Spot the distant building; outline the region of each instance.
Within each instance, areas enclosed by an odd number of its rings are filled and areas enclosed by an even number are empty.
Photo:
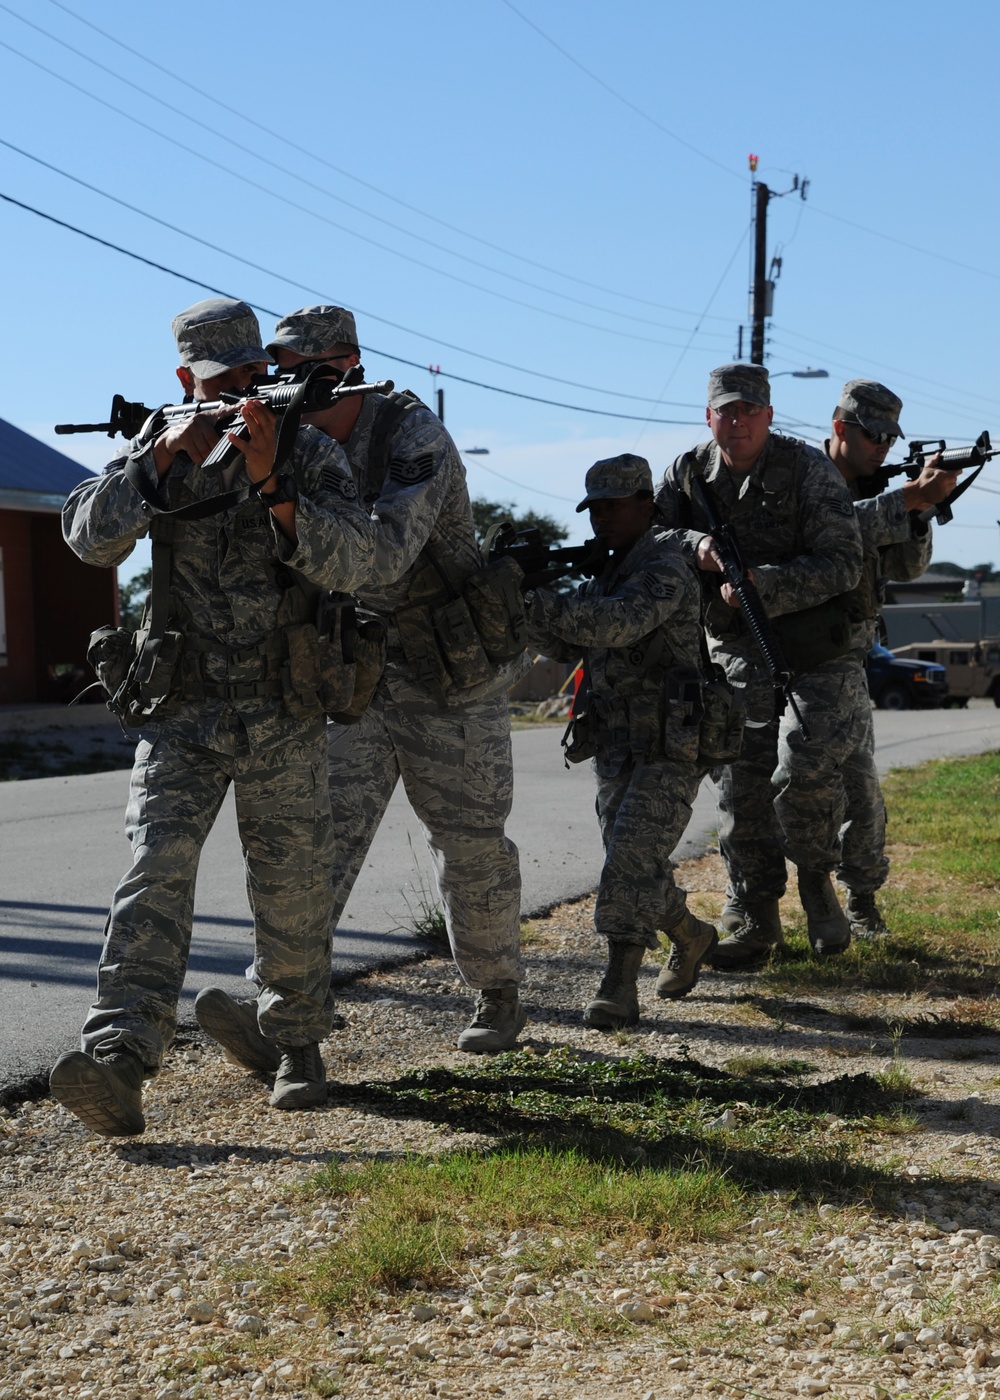
[[[915,579],[904,581],[889,581],[888,586],[890,601],[901,604],[921,602],[927,604],[942,602],[946,599],[956,601],[963,596],[963,590],[966,580],[964,576],[943,574],[936,572],[926,572]]]
[[[113,569],[98,569],[79,561],[62,540],[60,512],[68,492],[89,474],[84,467],[0,418],[0,704],[67,701],[94,678],[85,661],[90,632],[99,625],[118,622],[117,572]]]

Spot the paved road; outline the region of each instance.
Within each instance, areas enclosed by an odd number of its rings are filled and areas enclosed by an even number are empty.
[[[0,784],[0,1023],[4,1052],[0,1060],[0,1090],[42,1071],[61,1050],[72,1046],[93,992],[95,969],[109,897],[129,858],[121,827],[129,775],[118,772],[86,776]],[[593,811],[593,781],[587,764],[564,770],[555,728],[515,733],[515,804],[510,829],[521,850],[526,916],[595,889],[602,856]],[[396,794],[347,909],[337,942],[336,977],[343,981],[361,970],[412,957],[416,945],[408,929],[430,889],[429,867],[420,831],[401,793]],[[198,989],[213,982],[239,993],[251,938],[233,804],[228,802],[204,850],[199,878],[192,957],[181,1010],[183,1020]],[[877,754],[881,771],[935,757],[1000,748],[1000,711],[983,701],[965,711],[876,713]],[[714,826],[714,793],[706,782],[677,857],[697,855],[708,845]]]

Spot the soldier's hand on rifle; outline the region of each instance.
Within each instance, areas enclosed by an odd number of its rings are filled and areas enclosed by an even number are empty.
[[[183,450],[195,465],[200,465],[219,442],[221,421],[231,416],[232,409],[226,408],[202,413],[195,413],[171,423],[155,440],[153,447],[154,462],[158,476],[163,478],[177,454]]]
[[[699,541],[696,554],[696,565],[699,570],[710,572],[722,572],[722,564],[716,551],[715,542],[711,535],[704,535]]]
[[[720,591],[722,599],[732,608],[739,609],[741,606],[740,600],[736,595],[732,585],[727,582],[723,583]],[[747,581],[753,583],[752,571],[747,570],[745,576]]]
[[[274,462],[277,428],[276,414],[259,399],[249,399],[239,407],[244,426],[242,433],[232,431],[227,434],[229,441],[235,445],[244,456],[247,475],[252,483],[263,482],[271,473]]]
[[[952,470],[940,470],[941,454],[937,452],[923,467],[918,477],[906,483],[902,488],[905,503],[908,511],[919,511],[938,504],[949,497],[956,486],[960,468]]]

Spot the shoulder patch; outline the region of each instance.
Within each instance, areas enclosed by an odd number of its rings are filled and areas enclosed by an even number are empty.
[[[336,494],[345,500],[357,500],[358,493],[353,479],[344,472],[329,464],[322,469],[322,480],[323,488]]]
[[[388,475],[389,480],[404,487],[416,485],[428,479],[434,474],[434,453],[426,452],[404,460],[392,459],[389,464]]]
[[[659,600],[668,600],[673,597],[677,590],[678,585],[676,579],[667,578],[659,574],[649,572],[645,575],[643,585],[646,592],[651,596]]]
[[[827,504],[831,512],[844,516],[853,516],[855,513],[854,503],[848,498],[843,498],[838,496],[830,499]]]

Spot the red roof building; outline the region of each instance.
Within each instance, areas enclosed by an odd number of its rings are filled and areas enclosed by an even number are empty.
[[[60,512],[68,492],[89,474],[84,467],[0,418],[0,705],[67,701],[94,678],[85,660],[89,635],[97,626],[118,621],[117,571],[113,569],[97,569],[80,561],[62,540]]]

